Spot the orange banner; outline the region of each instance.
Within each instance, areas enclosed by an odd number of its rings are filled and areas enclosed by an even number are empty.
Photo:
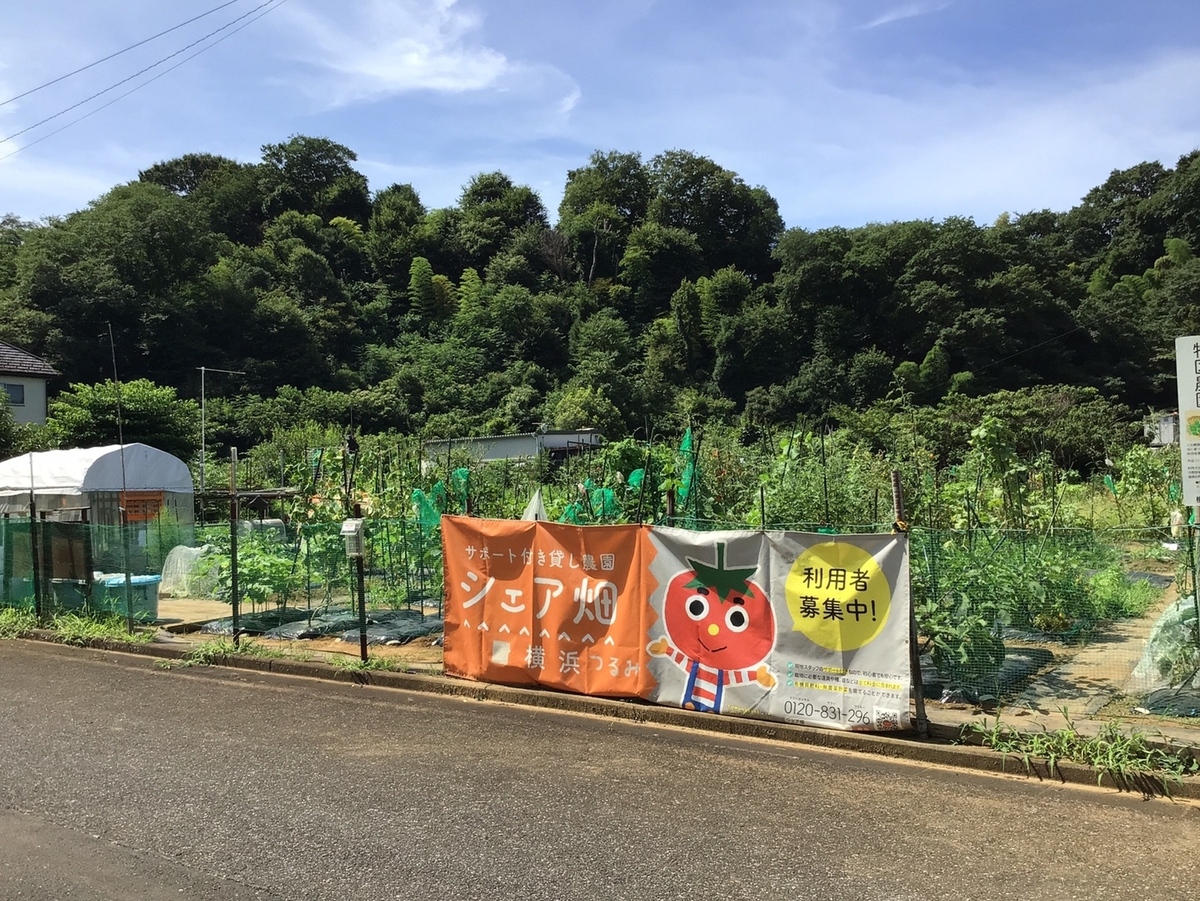
[[[641,528],[626,526],[571,526],[542,522],[484,520],[446,516],[442,521],[446,595],[445,667],[447,674],[504,684],[536,685],[592,695],[645,698],[656,682],[645,665],[645,637],[657,617],[647,601],[655,588],[648,571],[652,546],[640,539]]]

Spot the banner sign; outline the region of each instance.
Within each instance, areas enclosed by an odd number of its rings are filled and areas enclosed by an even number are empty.
[[[446,594],[445,672],[450,675],[516,686],[538,686],[598,696],[641,699],[688,709],[853,730],[908,729],[910,684],[908,562],[908,535],[831,535],[787,532],[698,532],[650,526],[571,526],[553,523],[444,517],[442,523]]]
[[[1182,471],[1182,503],[1187,506],[1200,506],[1200,336],[1176,337],[1177,389],[1178,395],[1179,437]]]

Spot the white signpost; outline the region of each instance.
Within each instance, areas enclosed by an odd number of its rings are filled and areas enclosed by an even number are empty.
[[[1200,505],[1200,335],[1176,338],[1176,351],[1179,418],[1179,432],[1182,466],[1182,500],[1185,505],[1192,506]]]

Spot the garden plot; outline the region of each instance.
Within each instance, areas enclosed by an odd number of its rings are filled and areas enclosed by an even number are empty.
[[[359,631],[357,613],[347,606],[316,611],[288,608],[287,613],[249,611],[239,618],[239,625],[248,630],[250,640],[299,659],[335,659],[358,654]],[[440,672],[442,659],[441,643],[443,623],[434,607],[423,610],[368,611],[368,640],[372,655],[394,661],[398,666]],[[233,633],[228,603],[208,599],[170,598],[162,601],[160,622],[166,624],[180,640],[196,646],[222,639]]]
[[[1124,580],[1143,594],[1152,589],[1157,599],[1144,613],[1100,624],[1088,632],[1059,634],[1023,627],[1002,628],[996,645],[1004,650],[993,670],[984,679],[975,673],[946,675],[938,670],[931,654],[922,658],[922,668],[926,697],[936,703],[991,707],[1004,706],[1011,709],[1048,711],[1067,709],[1090,717],[1130,690],[1130,681],[1144,655],[1150,637],[1165,612],[1177,604],[1175,593],[1167,591],[1175,579],[1164,572],[1135,571],[1124,574]]]
[[[357,612],[348,606],[312,609],[281,608],[247,613],[239,616],[238,626],[240,633],[274,640],[292,641],[337,637],[346,642],[358,642],[360,626]],[[367,610],[368,644],[399,645],[443,630],[443,622],[436,612],[405,608],[397,610]],[[233,635],[233,617],[226,617],[203,624],[199,632],[210,635]]]
[[[1114,622],[1092,635],[1085,645],[1061,648],[1054,665],[1037,674],[1009,706],[1033,708],[1044,710],[1066,708],[1088,715],[1094,715],[1113,700],[1125,694],[1131,676],[1142,657],[1155,624],[1164,611],[1176,601],[1173,595],[1165,597],[1142,617]],[[1157,574],[1135,574],[1130,577],[1152,576],[1160,586],[1164,577]]]
[[[1002,703],[1031,707],[1068,705],[1093,709],[1118,692],[1131,671],[1163,599],[1164,589],[1172,583],[1180,561],[1157,542],[1143,539],[1108,542],[1088,530],[1068,529],[1039,534],[1030,532],[922,533],[914,538],[912,573],[913,604],[920,630],[923,681],[927,700],[992,708]]]

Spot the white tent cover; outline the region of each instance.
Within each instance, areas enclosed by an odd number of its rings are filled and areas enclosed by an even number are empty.
[[[0,462],[0,495],[28,493],[32,487],[35,493],[78,495],[90,492],[149,491],[193,493],[193,480],[186,464],[175,456],[145,444],[133,443],[124,445],[124,481],[122,477],[122,445],[50,451],[26,454]]]

